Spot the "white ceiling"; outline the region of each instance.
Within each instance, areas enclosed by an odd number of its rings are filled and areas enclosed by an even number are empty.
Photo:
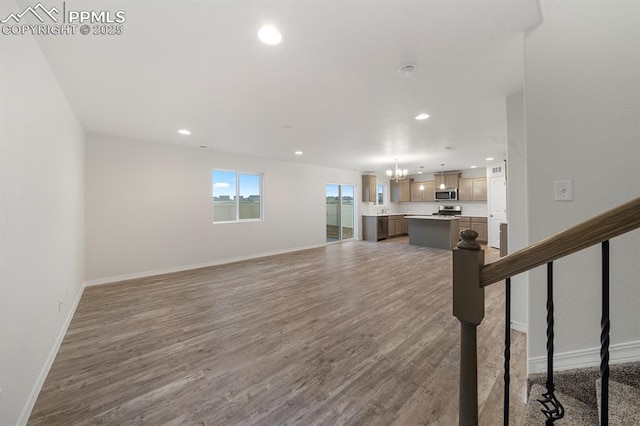
[[[194,147],[204,145],[213,150],[364,171],[380,171],[390,167],[395,156],[413,173],[423,164],[425,172],[440,170],[440,163],[446,163],[445,171],[485,165],[485,157],[505,158],[505,96],[523,86],[522,32],[542,22],[537,0],[323,0],[79,1],[67,1],[67,8],[97,10],[126,11],[123,36],[49,36],[38,39],[41,46],[86,131]],[[278,26],[284,39],[278,47],[262,44],[255,35],[265,22]],[[417,72],[410,78],[399,75],[398,68],[405,63],[417,64]],[[432,117],[419,122],[413,118],[423,111]],[[180,127],[193,131],[188,137],[177,134]],[[294,156],[295,149],[304,151],[304,156]]]

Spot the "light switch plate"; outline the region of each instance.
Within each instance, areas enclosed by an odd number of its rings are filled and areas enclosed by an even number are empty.
[[[564,180],[562,181],[555,181],[554,187],[555,189],[555,201],[573,201],[573,184],[572,180]]]

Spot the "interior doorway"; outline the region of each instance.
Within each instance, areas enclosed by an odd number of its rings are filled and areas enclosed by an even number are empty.
[[[355,208],[355,189],[354,185],[326,184],[326,242],[337,241],[354,238]]]

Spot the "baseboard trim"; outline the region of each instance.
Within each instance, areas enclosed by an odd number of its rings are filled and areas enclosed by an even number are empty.
[[[321,244],[311,245],[289,249],[274,251],[251,255],[224,259],[201,263],[160,269],[136,273],[115,276],[89,280],[84,282],[84,286],[91,286],[115,283],[118,282],[167,274],[227,264],[266,257],[276,255],[317,248],[326,247],[330,243],[323,243]]]
[[[511,328],[514,330],[527,334],[528,332],[528,328],[527,324],[522,323],[515,321],[511,321]]]
[[[554,355],[554,370],[558,371],[596,366],[600,366],[600,347],[562,353]],[[610,364],[640,361],[640,341],[628,342],[610,345]],[[528,360],[529,374],[546,372],[547,361],[545,356],[533,357]]]
[[[26,425],[48,374],[51,368],[68,329],[82,296],[85,286],[82,284],[80,289],[67,316],[41,371],[24,406],[17,423],[15,424],[18,426],[22,426]]]

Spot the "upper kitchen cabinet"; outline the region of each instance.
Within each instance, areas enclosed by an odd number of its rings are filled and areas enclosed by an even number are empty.
[[[390,198],[391,202],[407,202],[411,201],[411,185],[412,179],[405,179],[398,182],[391,180],[390,183]]]
[[[487,178],[476,178],[473,183],[473,201],[487,201]]]
[[[461,174],[458,172],[453,173],[449,172],[450,173],[438,174],[435,175],[435,188],[441,188],[441,184],[444,183],[444,187],[447,189],[454,188],[458,188],[459,183],[459,179]]]
[[[377,180],[376,176],[372,175],[362,175],[362,202],[376,202],[377,196]]]
[[[411,202],[431,202],[435,201],[434,197],[435,187],[435,181],[425,181],[423,182],[415,182],[411,183]]]
[[[477,178],[465,178],[459,179],[458,200],[461,201],[487,201],[487,181],[485,177],[481,177]]]

